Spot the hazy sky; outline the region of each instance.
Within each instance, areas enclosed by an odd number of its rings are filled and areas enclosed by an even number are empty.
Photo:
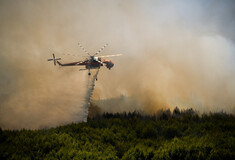
[[[19,1],[13,0],[0,0],[0,6],[0,101],[0,127],[13,129],[22,128],[35,128],[55,126],[73,121],[78,121],[82,120],[84,100],[86,89],[87,73],[78,71],[77,67],[65,68],[60,68],[46,61],[54,53],[62,58],[62,62],[81,60],[83,57],[77,58],[62,55],[62,53],[85,55],[76,43],[81,42],[89,52],[94,53],[106,43],[110,43],[101,54],[116,54],[123,53],[122,57],[111,58],[115,64],[113,70],[101,69],[99,75],[99,80],[96,84],[94,99],[103,99],[117,97],[121,95],[129,96],[136,100],[146,112],[156,111],[160,108],[173,108],[177,105],[181,108],[191,107],[203,112],[223,110],[234,113],[235,103],[235,50],[234,46],[235,40],[235,0],[203,0],[199,1],[189,0],[166,0],[162,1],[152,0],[97,0],[75,0],[66,1],[62,0],[38,1],[23,0]],[[115,110],[115,105],[110,106],[110,111]]]

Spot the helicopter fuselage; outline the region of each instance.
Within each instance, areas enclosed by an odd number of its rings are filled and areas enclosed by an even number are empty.
[[[95,57],[92,59],[84,61],[84,63],[80,63],[79,65],[84,65],[82,64],[86,65],[86,69],[90,69],[99,68],[105,64],[105,66],[109,69],[111,69],[114,65],[114,64],[111,60],[107,59],[103,59],[96,57]]]

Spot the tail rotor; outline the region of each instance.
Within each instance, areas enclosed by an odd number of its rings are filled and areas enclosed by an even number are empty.
[[[55,66],[56,66],[56,62],[59,60],[61,60],[61,58],[55,58],[54,52],[53,54],[53,58],[52,59],[48,59],[48,61],[53,61]]]

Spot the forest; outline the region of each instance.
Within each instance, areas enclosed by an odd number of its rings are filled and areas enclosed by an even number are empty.
[[[89,115],[87,122],[73,123],[67,125],[59,126],[55,128],[47,128],[35,130],[29,130],[25,129],[19,130],[4,130],[0,129],[0,159],[114,159],[133,160],[138,159],[142,160],[175,159],[223,159],[230,160],[235,159],[235,116],[231,114],[227,114],[223,112],[216,113],[200,114],[192,109],[181,110],[176,107],[173,111],[167,110],[163,110],[157,114],[149,115],[138,112],[128,113],[106,113]]]

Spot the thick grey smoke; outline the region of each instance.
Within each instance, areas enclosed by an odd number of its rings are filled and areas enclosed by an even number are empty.
[[[84,72],[79,72],[77,68],[60,68],[54,67],[52,63],[47,62],[47,58],[51,58],[52,51],[58,56],[62,55],[57,53],[78,53],[77,41],[82,38],[82,34],[78,34],[74,28],[73,21],[70,16],[70,7],[63,9],[64,3],[60,2],[56,3],[43,1],[38,2],[24,1],[1,1],[0,10],[0,17],[1,21],[0,32],[1,40],[0,44],[1,48],[0,55],[0,84],[1,88],[0,93],[1,102],[0,107],[0,127],[12,129],[25,128],[36,128],[56,126],[73,121],[83,121],[84,113],[83,107],[85,103],[86,83],[87,74]],[[78,60],[73,58],[61,57],[69,60]],[[61,12],[56,12],[59,7]],[[67,26],[65,23],[69,23]]]
[[[141,104],[144,110],[148,112],[156,111],[160,108],[174,108],[175,106],[186,107],[192,107],[202,112],[217,111],[224,111],[234,113],[235,103],[234,97],[235,93],[235,62],[234,33],[235,26],[234,17],[234,1],[172,1],[146,1],[125,6],[124,4],[120,9],[126,14],[126,19],[125,24],[121,24],[125,27],[125,37],[122,42],[124,41],[126,45],[120,49],[126,55],[120,58],[115,59],[117,63],[112,73],[105,70],[100,73],[100,81],[96,87],[97,99],[113,98],[122,95],[128,96],[135,99]],[[109,109],[105,108],[106,111],[117,111],[116,108],[121,108],[113,103]],[[133,103],[128,105],[132,105],[132,110],[140,106]]]
[[[62,56],[63,62],[78,60],[74,58],[65,57],[60,53],[70,53],[84,55],[77,45],[78,42],[82,42],[89,52],[93,53],[106,43],[111,44],[104,50],[103,54],[123,53],[122,57],[111,58],[115,64],[114,68],[110,71],[104,68],[99,73],[94,95],[94,99],[108,99],[122,95],[130,97],[136,103],[130,104],[135,108],[137,104],[147,111],[155,111],[160,108],[169,107],[192,107],[202,111],[217,111],[224,110],[228,112],[234,112],[235,100],[235,67],[234,42],[235,38],[234,1],[169,1],[163,1],[149,0],[145,1],[131,0],[124,1],[120,0],[111,1],[107,0],[69,1],[56,0],[48,1],[33,1],[25,0],[21,1],[1,0],[0,5],[0,91],[0,127],[13,129],[22,128],[36,128],[54,126],[74,121],[79,121],[83,119],[83,108],[86,96],[87,72],[78,72],[78,68],[56,68],[45,60],[54,52],[58,56]],[[107,111],[117,111],[114,104]]]

